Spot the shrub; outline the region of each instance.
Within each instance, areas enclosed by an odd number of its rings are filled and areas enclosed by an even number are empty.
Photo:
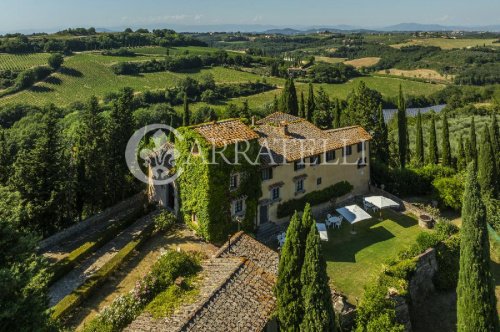
[[[139,67],[137,64],[129,62],[121,62],[112,66],[112,68],[113,72],[117,75],[138,75],[139,73]]]
[[[161,231],[165,232],[170,230],[175,224],[177,221],[177,219],[174,214],[167,210],[164,210],[154,218],[155,232]]]
[[[343,196],[350,192],[354,188],[350,183],[346,181],[342,181],[335,184],[322,190],[312,192],[307,194],[299,199],[293,199],[285,202],[278,205],[278,209],[277,214],[278,218],[281,218],[292,215],[295,211],[299,211],[303,210],[307,202],[312,206],[320,204],[329,201],[329,200]]]
[[[442,204],[446,206],[456,210],[460,210],[462,206],[462,202],[464,189],[464,180],[462,174],[458,174],[452,177],[438,178],[433,181],[432,184],[435,190],[437,196]]]
[[[198,263],[194,257],[182,252],[170,251],[161,256],[157,262],[152,266],[151,275],[157,280],[159,287],[163,289],[175,281],[176,278],[182,275],[187,276],[191,275],[197,272],[198,268]]]
[[[184,252],[168,251],[160,257],[158,261],[154,264],[151,272],[145,277],[137,282],[133,290],[127,294],[117,298],[88,324],[83,328],[83,332],[120,331],[137,317],[151,300],[158,294],[172,285],[175,279],[180,276],[191,276],[199,270],[200,266],[196,258],[192,255]]]
[[[48,65],[55,70],[59,69],[63,63],[64,61],[63,55],[58,53],[55,53],[50,56],[48,60]]]
[[[438,265],[438,270],[433,281],[437,289],[444,290],[452,290],[456,289],[458,281],[460,251],[460,236],[456,234],[445,240],[438,245],[436,249],[436,257]]]

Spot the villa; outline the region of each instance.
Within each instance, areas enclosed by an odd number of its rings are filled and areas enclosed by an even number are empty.
[[[362,194],[368,190],[370,174],[368,167],[371,135],[359,126],[354,126],[324,131],[302,118],[280,112],[276,112],[258,121],[246,125],[241,119],[230,119],[181,128],[182,140],[176,140],[175,147],[180,154],[175,163],[183,171],[175,182],[164,185],[155,185],[152,181],[149,190],[150,199],[173,211],[199,234],[210,240],[223,240],[227,230],[235,220],[245,229],[252,229],[269,222],[280,223],[288,220],[289,216],[283,207],[285,203],[310,197],[311,193],[320,193],[341,182],[348,182],[352,187],[348,195]],[[155,173],[150,170],[150,177]]]

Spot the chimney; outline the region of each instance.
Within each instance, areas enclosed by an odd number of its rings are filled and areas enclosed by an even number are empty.
[[[251,125],[254,126],[255,126],[255,116],[252,116],[251,119]]]
[[[284,121],[281,121],[280,124],[279,129],[280,127],[280,133],[284,136],[286,137],[289,136],[288,125],[288,123]]]

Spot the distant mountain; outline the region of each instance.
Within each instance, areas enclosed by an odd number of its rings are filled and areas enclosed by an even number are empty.
[[[500,25],[482,26],[447,26],[436,24],[430,24],[408,23],[399,24],[381,28],[378,30],[385,31],[439,31],[453,31],[457,30],[464,31],[481,31],[500,32]]]

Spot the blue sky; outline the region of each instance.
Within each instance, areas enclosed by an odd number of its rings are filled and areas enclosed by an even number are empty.
[[[311,1],[301,0],[186,0],[115,0],[0,0],[0,31],[8,31],[28,29],[45,29],[80,26],[109,27],[152,25],[164,26],[173,25],[259,24],[266,25],[289,26],[334,25],[345,24],[370,27],[385,26],[405,22],[411,22],[450,25],[487,25],[500,24],[500,0],[476,0],[472,1],[452,0],[318,0]]]

